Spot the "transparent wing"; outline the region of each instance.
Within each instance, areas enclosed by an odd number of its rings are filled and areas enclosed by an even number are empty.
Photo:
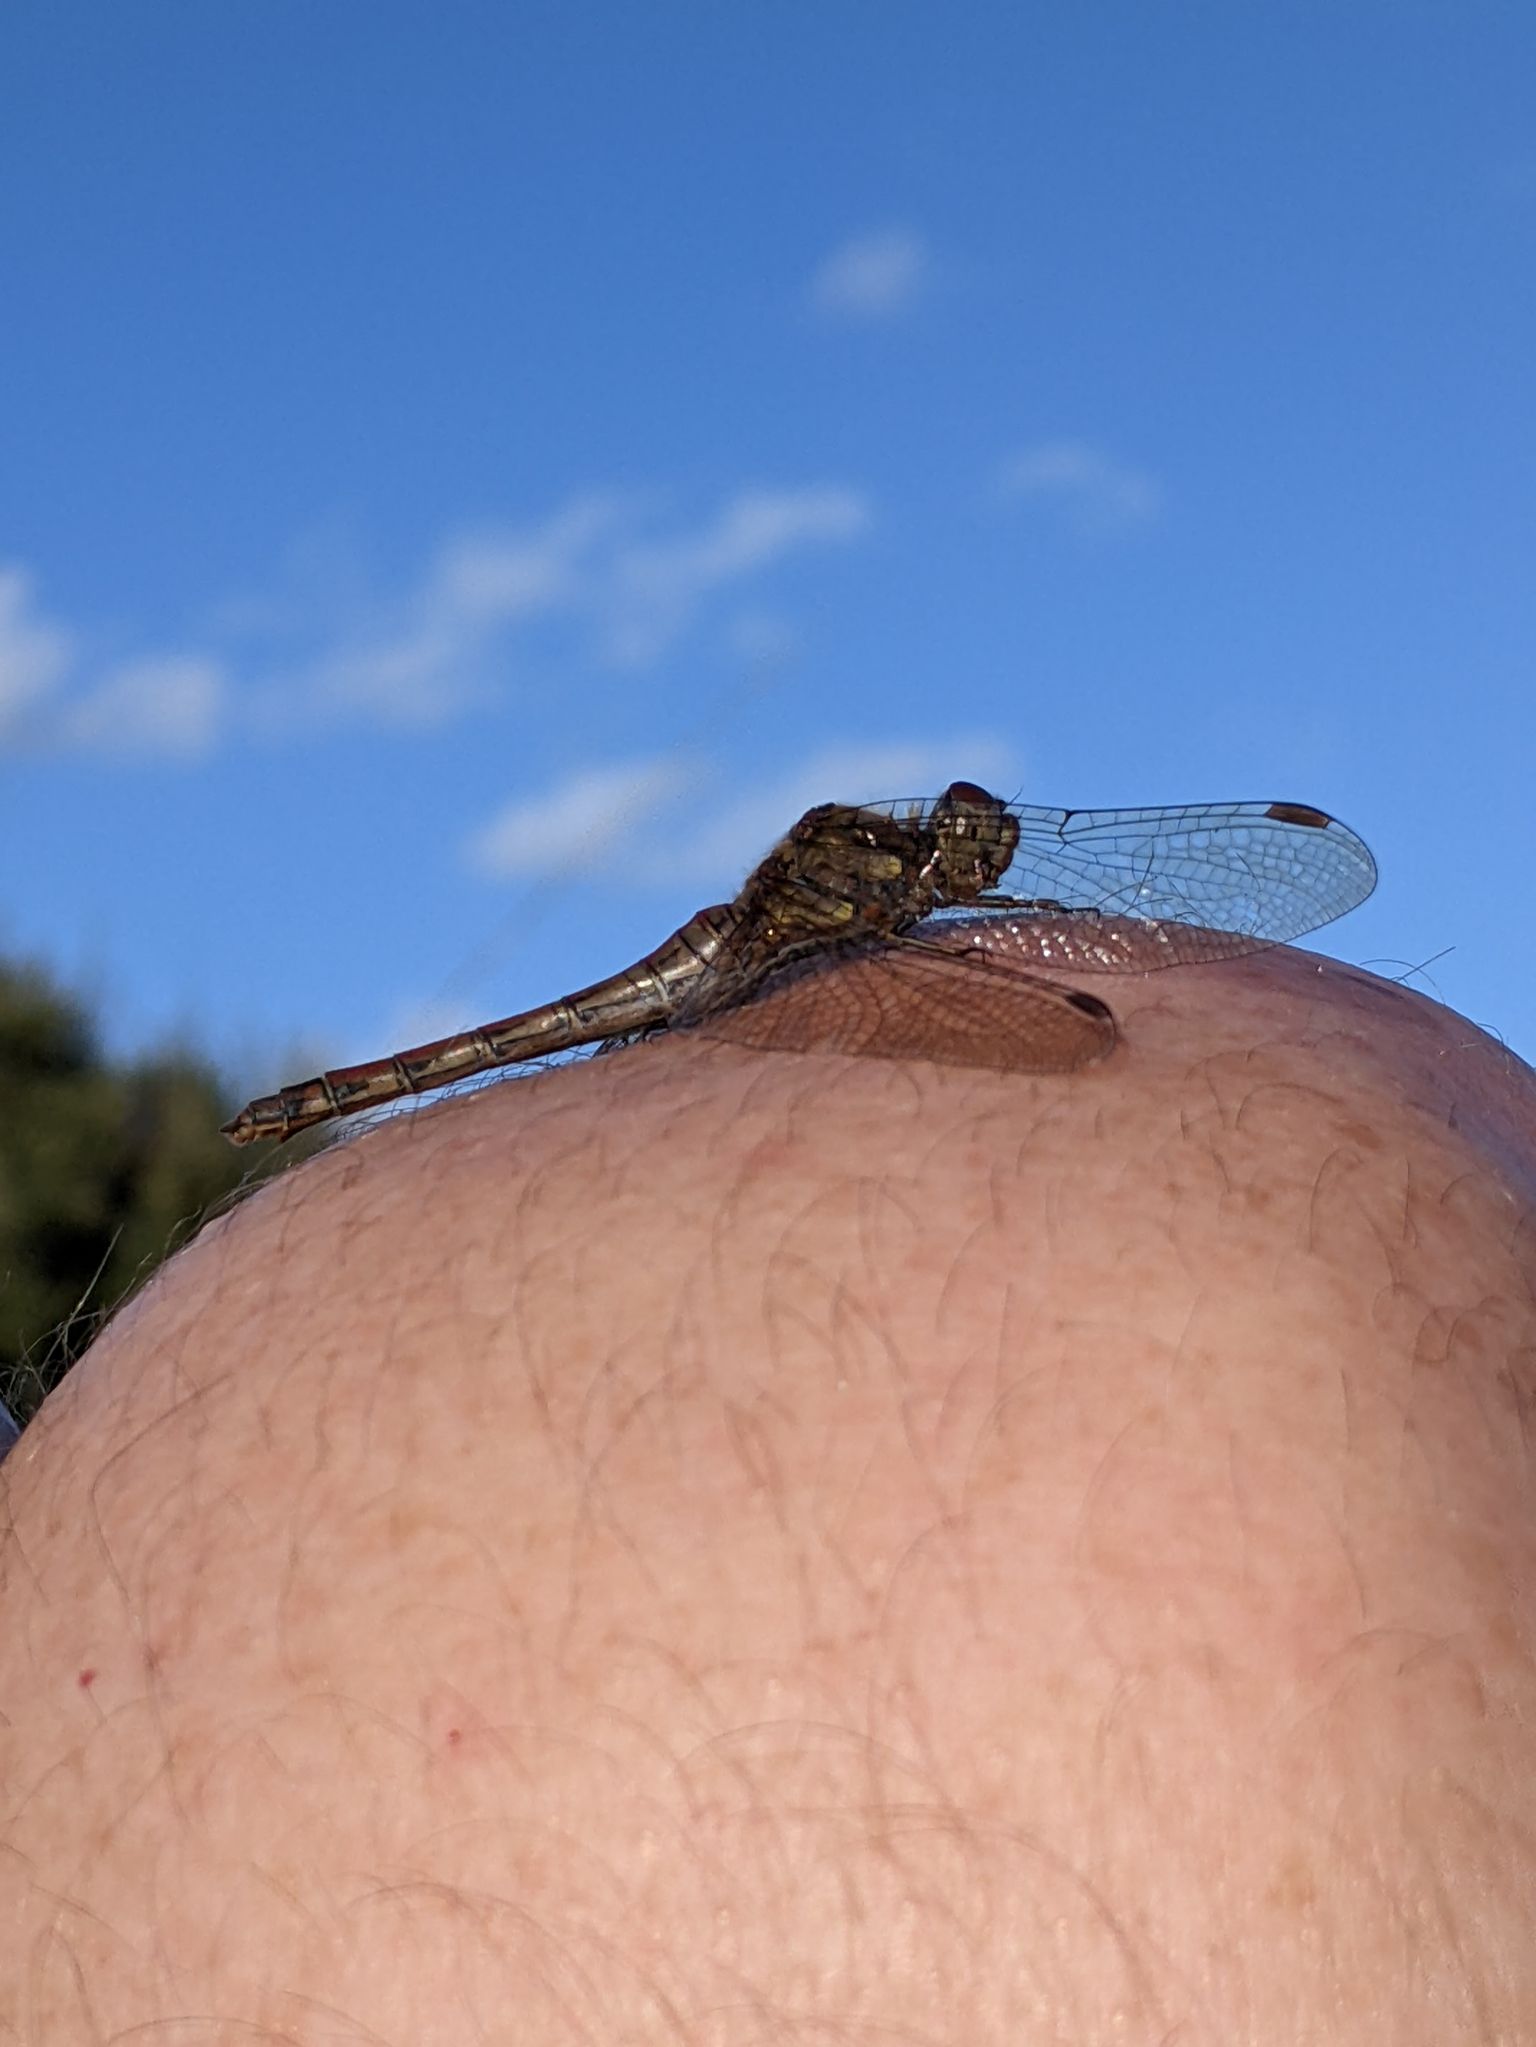
[[[1159,808],[1075,811],[1009,806],[1021,829],[1018,849],[998,892],[1028,902],[1049,902],[1073,910],[1207,927],[1264,942],[1289,941],[1332,921],[1365,900],[1376,883],[1376,867],[1367,846],[1347,826],[1313,807],[1292,803],[1256,801]]]

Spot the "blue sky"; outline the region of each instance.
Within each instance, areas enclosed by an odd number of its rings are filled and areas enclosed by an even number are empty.
[[[1320,942],[1391,972],[1433,956],[1432,990],[1536,1057],[1536,987],[1527,961],[1536,630],[1536,11],[1522,4],[846,4],[207,5],[10,0],[0,48],[0,954],[41,959],[101,1006],[115,1051],[190,1040],[228,1066],[235,1096],[548,997],[635,957],[700,904],[722,896],[809,801],[928,793],[961,774],[1037,803],[1091,805],[1275,796],[1323,805],[1367,836],[1383,870],[1376,899]]]

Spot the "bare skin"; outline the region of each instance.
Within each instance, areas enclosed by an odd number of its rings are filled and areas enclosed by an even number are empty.
[[[1102,1065],[1040,1078],[664,1041],[410,1117],[323,1157],[206,1231],[95,1347],[0,1470],[1,2044],[333,2042],[339,2047],[783,2047],[1445,2047],[1536,2039],[1536,1468],[1536,1077],[1470,1026],[1412,993],[1299,952],[1105,983],[1125,1040]]]

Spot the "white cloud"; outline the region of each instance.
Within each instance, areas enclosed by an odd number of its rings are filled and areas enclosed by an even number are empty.
[[[652,759],[584,770],[569,776],[544,795],[510,803],[471,836],[464,849],[471,869],[493,879],[590,869],[605,861],[619,841],[639,826],[692,778],[680,760]]]
[[[31,576],[17,565],[0,566],[0,735],[17,726],[64,681],[74,656],[73,637],[59,626],[35,613]]]
[[[894,227],[853,238],[828,255],[813,274],[809,297],[818,311],[844,319],[886,319],[909,305],[924,287],[930,270],[929,252],[922,238],[910,230]]]
[[[1162,494],[1156,480],[1147,473],[1119,463],[1093,447],[1080,442],[1062,441],[1040,444],[1007,463],[1001,482],[1010,495],[1048,499],[1065,509],[1081,530],[1098,532],[1148,521],[1161,510]]]
[[[590,639],[599,658],[623,667],[649,666],[689,630],[715,594],[752,581],[793,551],[847,541],[868,525],[868,506],[857,493],[831,485],[791,490],[743,489],[700,525],[657,533],[654,512],[619,496],[578,496],[533,529],[456,534],[443,543],[416,588],[396,608],[384,629],[333,649],[302,672],[288,688],[308,706],[414,727],[445,721],[487,691],[508,636],[538,619],[563,614]]]
[[[960,736],[948,741],[825,749],[774,782],[746,787],[698,824],[691,822],[703,807],[695,796],[688,809],[688,829],[678,831],[676,797],[703,780],[696,767],[677,759],[648,759],[578,772],[544,795],[511,804],[472,836],[464,851],[475,871],[496,878],[601,867],[613,884],[646,887],[690,887],[723,900],[805,811],[816,804],[931,797],[952,779],[974,779],[1001,790],[1011,788],[1015,772],[1011,750],[990,736]]]
[[[310,705],[372,718],[387,724],[420,727],[444,722],[464,709],[484,688],[483,666],[497,639],[516,625],[577,603],[582,598],[594,548],[613,531],[622,511],[617,499],[579,495],[533,529],[479,529],[453,536],[440,547],[415,590],[397,606],[383,628],[328,651],[299,677],[298,692]]]
[[[226,621],[215,642],[234,647],[243,636],[308,640],[308,650],[269,659],[269,675],[232,679],[237,663],[210,649],[149,650],[104,672],[87,660],[74,634],[38,613],[25,571],[0,564],[0,739],[35,749],[112,749],[188,758],[208,749],[227,722],[275,738],[325,723],[414,728],[440,724],[499,691],[511,668],[518,635],[555,620],[589,657],[628,668],[654,663],[728,598],[748,600],[786,557],[853,540],[870,522],[866,499],[849,489],[825,483],[793,489],[743,488],[693,523],[663,523],[654,504],[615,494],[578,494],[533,526],[450,533],[397,600],[369,603],[350,585],[336,617],[312,602],[306,618],[283,605],[241,607],[244,626]]]
[[[133,753],[192,759],[208,754],[218,737],[228,684],[219,663],[199,656],[160,656],[121,665],[80,698],[56,711],[54,723],[55,744],[110,753]]]
[[[445,722],[466,707],[473,695],[464,678],[465,663],[474,651],[464,636],[439,622],[426,620],[403,629],[398,636],[380,639],[322,657],[303,677],[299,695],[310,699],[313,709],[365,714],[367,721],[415,728]],[[294,714],[302,716],[302,705],[293,705]]]
[[[95,677],[90,674],[76,635],[35,612],[30,576],[15,565],[0,569],[0,738],[38,752],[85,750],[189,759],[207,752],[214,740],[227,691],[222,665],[203,655],[156,654],[120,664]]]
[[[817,487],[793,491],[746,490],[738,494],[702,529],[656,541],[640,540],[624,544],[615,555],[606,602],[611,615],[604,646],[610,658],[622,665],[644,665],[657,659],[687,627],[702,601],[717,590],[743,582],[798,548],[847,541],[863,532],[870,517],[865,499],[845,488]]]
[[[541,527],[519,531],[493,530],[460,534],[440,549],[424,593],[427,607],[458,621],[502,625],[575,601],[581,593],[581,565],[593,546],[613,531],[626,509],[619,497],[582,494],[561,508]]]

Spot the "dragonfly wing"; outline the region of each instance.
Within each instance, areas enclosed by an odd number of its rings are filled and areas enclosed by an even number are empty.
[[[1011,911],[970,907],[938,911],[913,927],[916,934],[947,935],[952,945],[959,937],[988,956],[1013,958],[1028,971],[1140,973],[1164,967],[1225,960],[1260,951],[1277,942],[1271,937],[1147,917],[1106,915],[1093,911]]]
[[[1011,806],[1020,827],[1020,845],[998,891],[1006,896],[1121,917],[1197,926],[1263,943],[1291,940],[1334,920],[1366,898],[1375,885],[1376,869],[1368,848],[1347,826],[1308,805],[1262,801],[1148,809],[1067,811]]]
[[[916,941],[843,956],[834,963],[808,962],[775,975],[747,1000],[704,1018],[696,1027],[707,1037],[761,1050],[822,1052],[1029,1073],[1067,1072],[1106,1055],[1117,1039],[1113,1015],[1098,999],[993,960],[983,952],[957,953]]]

